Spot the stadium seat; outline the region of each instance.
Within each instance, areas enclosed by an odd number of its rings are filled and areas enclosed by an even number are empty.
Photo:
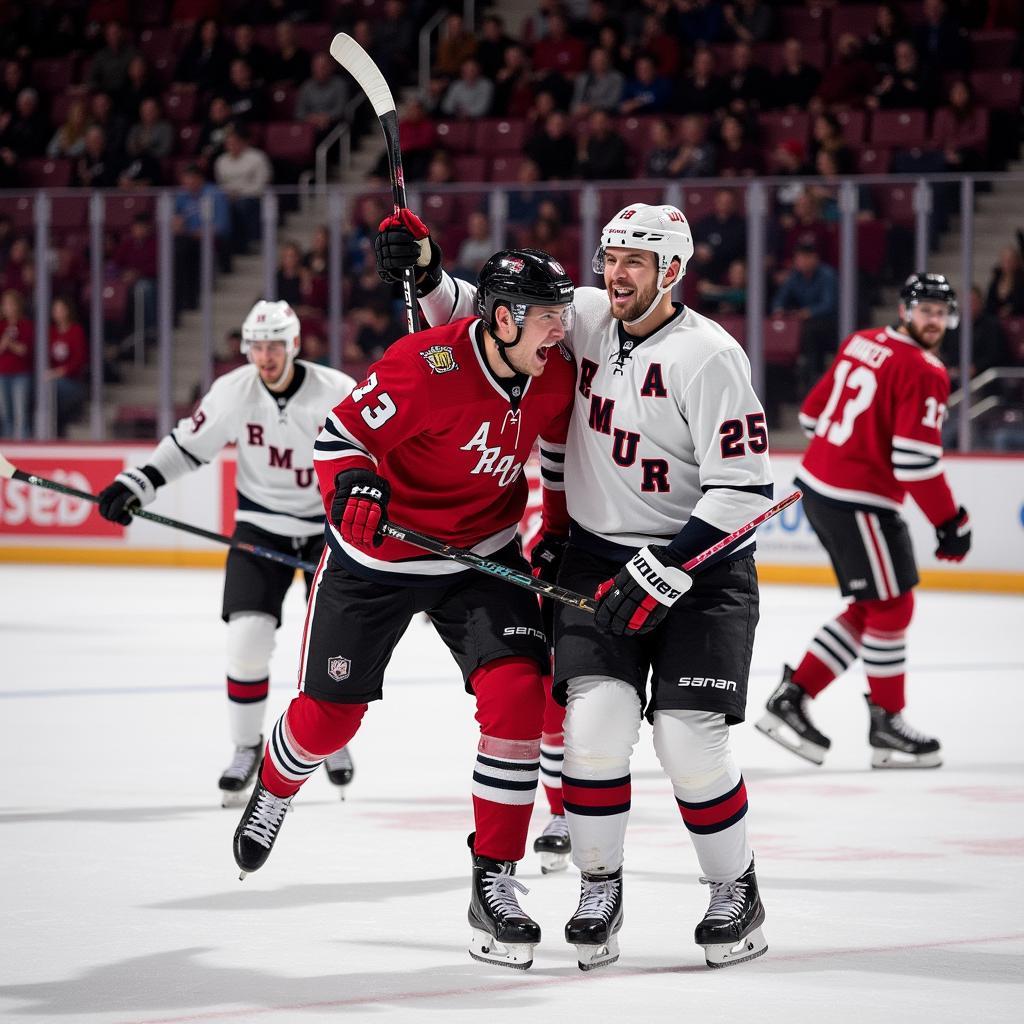
[[[916,216],[913,203],[914,189],[912,185],[883,185],[875,187],[876,204],[879,216],[882,220],[905,225],[913,224]]]
[[[442,147],[452,153],[463,153],[472,152],[474,145],[474,123],[470,121],[439,121],[436,126],[437,140]]]
[[[271,160],[283,161],[299,168],[303,168],[309,165],[313,158],[315,139],[314,129],[310,124],[290,122],[271,122],[266,125],[264,148]]]
[[[82,195],[60,196],[51,199],[51,224],[54,229],[68,231],[68,230],[81,231],[87,227],[89,215],[89,195]]]
[[[494,157],[491,162],[489,178],[492,182],[501,183],[517,182],[520,168],[524,159],[522,155],[507,154]]]
[[[862,39],[870,35],[874,27],[877,9],[875,4],[860,5],[846,4],[832,7],[829,33],[832,40],[836,40],[845,33],[851,33]]]
[[[825,33],[825,20],[823,8],[817,7],[810,9],[802,7],[780,6],[776,13],[777,25],[781,38],[795,37],[805,44],[822,40]]]
[[[730,313],[726,314],[719,314],[714,317],[722,328],[728,332],[742,347],[746,348],[746,316],[742,314]]]
[[[928,138],[927,114],[924,110],[878,110],[873,113],[869,140],[872,145],[895,147],[906,149],[926,146]]]
[[[486,180],[487,164],[487,158],[480,155],[461,154],[453,157],[454,176],[457,181],[464,183],[482,182]]]
[[[857,263],[860,270],[874,279],[880,276],[885,263],[886,251],[886,225],[882,220],[874,219],[858,221],[856,226],[857,244]]]
[[[442,228],[446,227],[455,219],[457,208],[454,194],[449,193],[428,193],[422,195],[421,201],[424,219],[428,226]]]
[[[1017,43],[1018,34],[1010,30],[980,30],[969,33],[973,67],[980,69],[992,69],[1007,68],[1011,66]]]
[[[891,158],[891,153],[889,149],[883,148],[866,147],[857,149],[856,156],[858,171],[862,174],[888,174]]]
[[[861,110],[843,110],[834,113],[840,125],[845,142],[851,146],[858,146],[865,142],[867,120],[865,112]]]
[[[34,202],[33,197],[23,196],[13,197],[6,197],[0,191],[0,214],[9,217],[14,228],[21,231],[30,228],[34,222]]]
[[[38,188],[65,188],[71,186],[72,170],[72,161],[64,159],[29,159],[20,162],[20,171],[23,182],[29,187]]]
[[[760,114],[758,120],[762,144],[766,150],[771,150],[784,141],[795,140],[806,146],[809,134],[810,118],[808,114],[801,112],[793,113],[781,111],[773,111]]]
[[[165,112],[168,119],[176,124],[194,123],[197,104],[196,92],[194,88],[186,88],[179,84],[174,86],[164,95],[163,102]]]
[[[1022,81],[1024,81],[1024,72],[1017,70],[988,70],[971,72],[970,80],[980,102],[996,109],[1015,110],[1020,107],[1022,96]]]
[[[477,153],[488,155],[503,154],[521,154],[527,137],[527,126],[524,119],[481,118],[474,123],[472,149]]]
[[[155,201],[154,197],[128,194],[107,194],[105,208],[105,224],[108,229],[122,230],[128,227],[136,215],[143,213],[153,216],[155,208]]]
[[[296,87],[286,82],[275,86],[269,90],[270,104],[270,120],[288,121],[293,119],[298,91]]]
[[[65,92],[73,80],[76,62],[73,57],[49,59],[37,59],[32,62],[30,80],[35,88],[42,92],[52,95],[59,95]]]
[[[178,155],[191,157],[197,153],[202,130],[200,124],[183,124],[178,126],[176,151]]]
[[[174,28],[156,25],[143,29],[138,35],[138,47],[149,63],[151,63],[160,57],[175,52],[177,45],[177,34]]]
[[[310,56],[322,52],[327,53],[336,30],[329,24],[324,22],[312,22],[294,24],[295,37],[298,46],[307,51]]]
[[[1020,366],[1024,366],[1024,317],[1009,317],[1000,321],[1007,340],[1007,348],[1011,364]]]
[[[765,360],[767,364],[789,366],[794,364],[800,351],[801,320],[794,314],[775,314],[764,321],[764,342]]]

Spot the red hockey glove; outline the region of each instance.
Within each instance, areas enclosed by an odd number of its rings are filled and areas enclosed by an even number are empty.
[[[944,561],[960,562],[964,559],[970,550],[972,537],[968,514],[964,507],[960,506],[955,516],[936,527],[938,546],[935,552],[935,557]]]
[[[672,605],[692,587],[692,578],[668,559],[665,547],[655,546],[642,548],[614,577],[601,584],[594,593],[598,603],[594,619],[598,628],[613,635],[624,636],[641,635],[652,631],[663,621]]]
[[[344,541],[359,547],[378,546],[383,542],[382,530],[387,521],[387,507],[390,497],[390,486],[386,480],[370,470],[352,469],[339,473],[335,479],[335,492],[331,507],[331,520],[338,529]]]
[[[420,293],[430,292],[440,281],[441,249],[430,239],[429,230],[419,217],[406,208],[401,208],[398,213],[390,215],[381,221],[374,244],[377,273],[386,283],[402,283],[404,272],[410,268],[415,268],[419,280]]]

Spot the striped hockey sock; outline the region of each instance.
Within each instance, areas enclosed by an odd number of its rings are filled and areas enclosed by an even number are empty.
[[[575,859],[580,869],[593,874],[605,874],[613,872],[621,866],[625,834],[631,803],[631,777],[627,769],[626,774],[607,779],[586,779],[563,774],[563,797],[566,816],[569,825]]]
[[[894,714],[903,710],[905,703],[906,637],[905,631],[882,633],[869,630],[864,635],[861,655],[864,663],[872,703],[877,705]]]
[[[539,740],[508,740],[481,735],[473,775],[472,789],[476,835],[473,849],[476,853],[498,860],[519,861],[525,853],[526,836],[533,808],[540,771]]]
[[[847,670],[858,657],[863,627],[863,611],[855,604],[851,604],[840,616],[822,626],[812,640],[806,653],[793,674],[793,681],[813,697],[822,691],[836,678]]]
[[[747,794],[742,775],[734,784],[723,780],[728,788],[717,795],[695,800],[696,793],[683,794],[675,787],[676,802],[684,823],[690,834],[704,875],[712,881],[731,881],[741,874],[751,857],[746,834]]]

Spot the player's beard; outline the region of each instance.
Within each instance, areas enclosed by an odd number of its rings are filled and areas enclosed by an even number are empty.
[[[929,327],[926,334],[917,329],[911,321],[905,324],[907,332],[920,347],[929,352],[935,351],[940,347],[947,328],[937,326]]]
[[[657,285],[652,285],[646,289],[637,288],[631,302],[617,310],[612,300],[614,286],[607,289],[610,305],[610,311],[613,318],[630,323],[641,317],[654,304],[658,294]]]

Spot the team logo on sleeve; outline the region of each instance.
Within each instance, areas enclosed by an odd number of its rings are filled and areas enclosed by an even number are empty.
[[[420,353],[434,374],[443,374],[460,368],[454,358],[453,347],[435,345]]]
[[[351,665],[350,659],[342,656],[336,656],[328,658],[328,675],[335,681],[339,682],[345,679],[350,675]]]

